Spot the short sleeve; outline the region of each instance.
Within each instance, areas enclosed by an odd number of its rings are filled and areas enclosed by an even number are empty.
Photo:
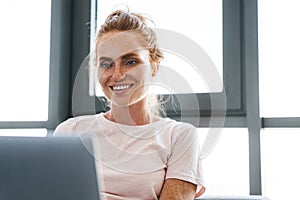
[[[73,136],[76,130],[76,123],[74,119],[75,118],[71,118],[67,120],[58,125],[55,130],[53,134],[53,136]]]
[[[194,127],[188,130],[184,130],[184,133],[180,130],[175,130],[178,132],[172,142],[172,151],[168,161],[166,176],[166,179],[170,178],[174,178],[190,182],[196,185],[200,188],[200,186],[204,186],[203,173],[202,164],[202,160],[200,156],[200,142],[198,136],[198,130]]]
[[[85,134],[93,132],[91,131],[95,131],[94,129],[98,127],[97,122],[97,117],[94,115],[85,115],[87,116],[82,116],[71,118],[70,118],[67,120],[58,125],[53,134],[55,136],[79,136]]]

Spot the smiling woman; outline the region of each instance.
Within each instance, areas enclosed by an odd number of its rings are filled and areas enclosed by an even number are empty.
[[[140,101],[142,99],[147,95],[147,86],[155,74],[157,64],[150,65],[148,51],[141,46],[134,38],[137,33],[131,32],[117,32],[115,33],[106,33],[103,37],[105,38],[109,37],[109,39],[103,39],[98,42],[97,47],[97,61],[99,57],[98,72],[98,79],[104,93],[111,101],[113,105],[122,106],[128,106]]]
[[[55,135],[89,136],[93,138],[94,144],[93,156],[97,159],[98,179],[101,184],[100,191],[103,199],[119,200],[124,199],[157,199],[164,200],[173,198],[185,200],[191,200],[201,195],[206,190],[203,186],[202,161],[200,155],[199,142],[198,138],[199,134],[196,128],[188,123],[178,122],[169,118],[162,118],[157,111],[157,99],[150,89],[159,68],[163,56],[158,46],[155,33],[147,24],[145,19],[142,15],[126,11],[118,10],[109,15],[97,36],[95,50],[95,66],[90,66],[102,88],[104,95],[111,101],[110,110],[104,113],[93,115],[75,117],[68,120],[59,125],[55,131]]]
[[[96,41],[96,49],[95,49],[98,74],[98,79],[104,93],[112,103],[111,111],[105,117],[115,120],[116,117],[121,117],[126,119],[118,119],[119,122],[128,123],[127,119],[131,119],[136,116],[129,114],[134,113],[141,108],[145,109],[145,114],[141,115],[129,124],[135,124],[138,120],[138,124],[148,123],[153,120],[153,116],[159,112],[158,103],[152,101],[156,99],[152,94],[148,92],[148,86],[151,85],[152,79],[156,74],[159,64],[163,57],[162,53],[157,46],[155,33],[151,28],[146,25],[146,19],[141,15],[135,14],[129,15],[128,13],[116,11],[109,15],[105,23],[99,31]],[[114,105],[121,106],[129,106],[131,107],[128,117],[127,108],[121,113],[116,113],[112,117],[113,110],[120,110],[114,108]],[[103,70],[103,64],[111,66]],[[102,60],[110,60],[109,64]]]

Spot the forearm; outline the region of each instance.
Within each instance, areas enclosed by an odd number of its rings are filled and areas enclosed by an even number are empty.
[[[164,184],[163,186],[159,200],[194,200],[195,195],[196,191],[196,185],[182,180],[176,179],[167,179]]]

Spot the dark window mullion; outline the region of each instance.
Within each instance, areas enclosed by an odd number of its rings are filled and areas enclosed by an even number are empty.
[[[258,64],[258,39],[257,6],[257,1],[255,0],[247,1],[249,0],[242,0],[242,22],[243,26],[241,30],[242,32],[242,62],[244,70],[245,80],[246,113],[247,123],[249,134],[249,156],[250,190],[250,195],[262,195],[261,172],[261,157],[260,140],[261,120],[259,114],[259,87]]]

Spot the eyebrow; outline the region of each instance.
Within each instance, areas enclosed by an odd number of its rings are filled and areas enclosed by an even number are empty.
[[[117,58],[118,60],[118,58],[125,59],[132,57],[134,57],[138,56],[138,54],[133,52],[131,52],[126,54],[125,54]],[[113,61],[113,59],[108,57],[100,57],[99,60],[100,61],[104,60],[105,61]]]
[[[140,56],[136,53],[131,53],[133,52],[126,54],[121,56],[122,59],[126,58],[125,59],[127,58]]]
[[[99,61],[103,60],[108,61],[112,61],[112,59],[107,57],[101,57],[100,56]]]

